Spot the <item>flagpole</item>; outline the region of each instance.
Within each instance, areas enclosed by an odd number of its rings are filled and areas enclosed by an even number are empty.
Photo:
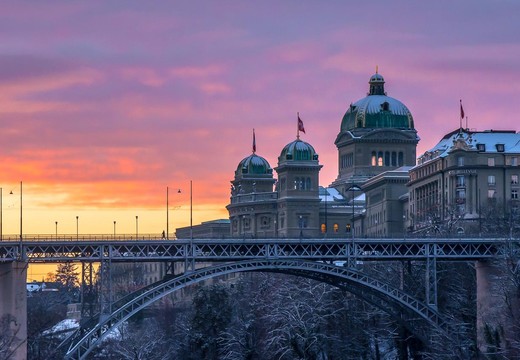
[[[460,129],[462,129],[462,121],[464,118],[464,112],[462,104],[462,100],[460,98]]]
[[[297,137],[298,141],[300,139],[299,130],[300,126],[299,128],[299,112],[297,112]]]

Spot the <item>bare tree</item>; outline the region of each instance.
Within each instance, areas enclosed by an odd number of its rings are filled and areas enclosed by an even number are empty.
[[[16,318],[9,314],[0,317],[0,360],[6,360],[11,359],[16,350],[15,345],[21,340],[17,338],[18,328],[15,324],[16,324]]]

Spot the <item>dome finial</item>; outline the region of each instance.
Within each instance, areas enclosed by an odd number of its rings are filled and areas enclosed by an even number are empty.
[[[378,65],[376,65],[376,74],[378,74]]]

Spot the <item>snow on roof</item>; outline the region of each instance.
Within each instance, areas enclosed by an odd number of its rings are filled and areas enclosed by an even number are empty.
[[[472,131],[465,129],[460,129],[447,134],[432,148],[419,157],[419,164],[441,157],[446,157],[457,141],[463,141],[469,150],[482,151],[488,153],[520,153],[520,135],[514,131],[510,130],[488,130],[480,132]],[[503,145],[503,149],[499,149],[498,145]]]
[[[319,196],[321,201],[332,202],[345,201],[345,198],[334,188],[327,188],[320,186],[319,189]]]

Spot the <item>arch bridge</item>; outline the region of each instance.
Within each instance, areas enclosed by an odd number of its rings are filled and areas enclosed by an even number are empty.
[[[189,285],[214,277],[239,272],[266,271],[292,274],[322,281],[347,290],[398,318],[417,336],[427,343],[432,334],[450,334],[449,326],[437,309],[437,291],[436,268],[437,261],[466,261],[491,259],[509,254],[513,250],[512,242],[506,239],[358,239],[269,239],[247,240],[222,239],[190,240],[114,240],[109,237],[103,238],[59,240],[40,237],[0,243],[0,262],[58,263],[63,262],[81,262],[83,282],[92,285],[92,268],[99,263],[101,288],[100,301],[100,315],[84,325],[74,336],[65,357],[72,359],[83,359],[111,330],[142,309],[170,293]],[[184,274],[166,277],[162,280],[115,302],[111,301],[110,272],[112,263],[139,262],[156,262],[182,262],[186,268]],[[425,303],[384,282],[355,269],[359,263],[377,261],[413,261],[426,262]],[[199,263],[212,264],[199,269]]]

